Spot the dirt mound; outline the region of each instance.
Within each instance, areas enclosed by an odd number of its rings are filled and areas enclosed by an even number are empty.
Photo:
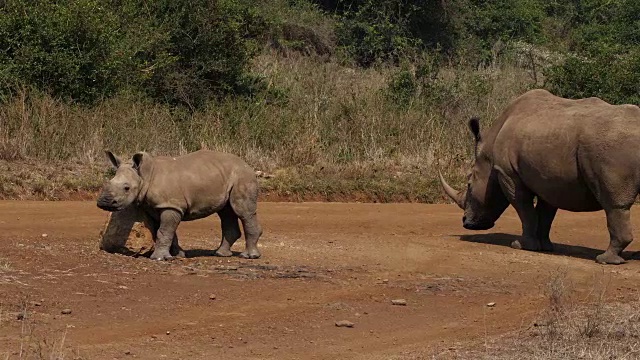
[[[144,215],[137,207],[131,206],[121,211],[108,213],[107,219],[99,237],[99,249],[112,253],[137,254],[143,254],[153,250],[154,242],[151,228],[145,220]]]

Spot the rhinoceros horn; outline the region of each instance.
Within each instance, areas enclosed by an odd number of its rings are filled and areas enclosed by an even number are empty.
[[[445,192],[460,208],[464,210],[464,194],[459,191],[457,191],[450,186],[445,180],[440,172],[439,173],[440,181],[443,188]]]

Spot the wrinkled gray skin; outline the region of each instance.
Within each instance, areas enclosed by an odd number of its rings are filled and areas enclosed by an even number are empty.
[[[99,208],[109,211],[119,211],[133,204],[140,207],[145,213],[154,228],[155,249],[150,258],[156,260],[168,260],[174,257],[183,257],[184,253],[179,245],[176,230],[180,222],[200,219],[216,213],[221,218],[222,240],[215,254],[219,256],[232,256],[231,247],[241,236],[238,219],[242,222],[247,247],[240,257],[255,259],[261,256],[256,244],[263,231],[257,219],[258,184],[254,171],[241,159],[235,155],[205,150],[201,150],[178,157],[154,157],[145,152],[136,153],[130,160],[123,162],[108,150],[106,154],[116,170],[115,176],[104,185],[97,202]]]
[[[605,264],[620,264],[626,261],[619,255],[633,239],[630,217],[630,209],[640,189],[640,108],[633,105],[611,105],[597,98],[574,100],[559,98],[544,90],[532,90],[515,99],[488,130],[481,131],[478,119],[471,119],[469,125],[476,142],[475,162],[469,177],[466,191],[457,191],[450,187],[440,174],[440,179],[445,192],[464,210],[463,225],[466,229],[483,230],[491,228],[510,203],[514,207],[522,223],[522,238],[511,243],[513,248],[539,251],[553,251],[553,246],[548,236],[557,209],[579,212],[605,211],[611,242],[606,252],[597,256],[595,261]],[[534,207],[534,197],[538,201]]]

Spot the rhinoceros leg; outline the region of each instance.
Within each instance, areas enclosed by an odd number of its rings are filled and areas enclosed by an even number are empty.
[[[536,237],[540,243],[540,248],[544,251],[553,251],[553,244],[551,243],[549,235],[552,223],[554,219],[558,209],[550,205],[545,201],[539,198],[535,209],[537,214],[537,221]]]
[[[257,243],[262,233],[262,228],[258,222],[256,213],[248,216],[240,218],[242,223],[245,234],[246,243],[246,247],[245,251],[240,254],[240,257],[251,259],[258,259],[261,255],[257,247]]]
[[[171,248],[175,238],[177,244],[176,230],[181,220],[181,214],[175,210],[167,209],[160,214],[160,222],[157,233],[157,237],[154,251],[151,256],[151,259],[156,260],[169,260],[173,258],[171,254]]]
[[[607,225],[610,235],[610,244],[606,251],[596,257],[596,261],[602,264],[622,264],[626,262],[620,255],[625,248],[632,242],[633,237],[630,219],[630,208],[618,208],[614,209],[605,209],[607,221]]]
[[[231,248],[237,239],[241,238],[241,234],[238,222],[238,217],[230,206],[229,204],[218,213],[221,221],[222,237],[220,245],[214,253],[218,256],[227,257],[232,255]]]
[[[184,258],[185,254],[182,248],[180,247],[178,238],[177,234],[174,234],[174,235],[170,249],[170,255],[179,258]]]
[[[256,244],[262,234],[262,228],[258,221],[257,214],[257,201],[258,193],[257,182],[251,182],[247,183],[242,183],[233,188],[230,195],[230,203],[233,210],[237,215],[242,223],[246,242],[246,250],[240,254],[240,257],[251,259],[258,259],[261,255]]]
[[[508,175],[504,170],[500,169],[501,175],[499,179],[503,192],[512,206],[514,207],[522,223],[522,236],[520,240],[515,240],[511,243],[511,247],[518,249],[532,250],[536,251],[541,249],[540,242],[537,237],[538,219],[538,215],[533,203],[534,195],[517,177]]]
[[[170,254],[175,257],[184,258],[185,254],[182,248],[180,247],[178,237],[176,232],[173,238],[170,249]],[[158,222],[149,217],[146,217],[145,220],[146,223],[152,232],[154,243],[157,243],[159,226]]]

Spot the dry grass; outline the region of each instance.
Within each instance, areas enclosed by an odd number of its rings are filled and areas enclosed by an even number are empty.
[[[7,272],[11,270],[12,268],[10,263],[7,259],[0,257],[0,272]]]
[[[546,290],[547,306],[540,311],[539,320],[520,331],[497,338],[487,339],[486,349],[475,351],[445,352],[429,357],[433,359],[510,359],[535,360],[566,359],[640,359],[640,301],[628,303],[613,302],[606,299],[608,280],[604,278],[595,278],[592,291],[584,299],[571,296],[572,290],[565,271],[558,271],[551,276]]]
[[[83,359],[80,355],[78,350],[69,347],[66,341],[67,329],[56,331],[43,330],[45,326],[42,326],[37,319],[37,313],[31,310],[28,301],[23,300],[18,313],[11,314],[0,311],[0,327],[3,327],[3,322],[11,321],[20,321],[20,333],[16,337],[15,341],[9,341],[16,344],[8,349],[0,349],[0,359],[7,360],[15,359],[22,360],[30,359],[39,360],[53,360],[74,359],[79,360]],[[20,319],[16,320],[18,315],[20,315]]]
[[[402,108],[389,101],[385,95],[389,82],[399,72],[397,68],[361,70],[340,65],[337,61],[293,54],[283,57],[274,51],[266,51],[255,59],[254,71],[267,77],[272,93],[287,94],[259,100],[235,99],[213,103],[205,110],[189,116],[158,105],[126,97],[111,99],[91,108],[67,105],[45,96],[24,91],[0,108],[0,156],[3,178],[0,182],[0,198],[63,198],[55,193],[92,192],[101,184],[106,168],[102,150],[110,149],[126,156],[142,149],[157,154],[181,154],[203,148],[232,152],[244,158],[257,169],[283,175],[264,182],[264,188],[280,197],[342,199],[354,194],[363,200],[386,201],[436,201],[441,198],[435,180],[435,169],[442,168],[455,182],[466,171],[472,143],[466,125],[468,118],[478,114],[487,126],[509,101],[532,86],[531,76],[523,69],[508,65],[478,70],[447,67],[440,72],[437,89],[422,89]],[[70,162],[75,170],[57,168],[61,162]],[[25,165],[29,172],[19,171]],[[56,175],[51,179],[51,167]]]

